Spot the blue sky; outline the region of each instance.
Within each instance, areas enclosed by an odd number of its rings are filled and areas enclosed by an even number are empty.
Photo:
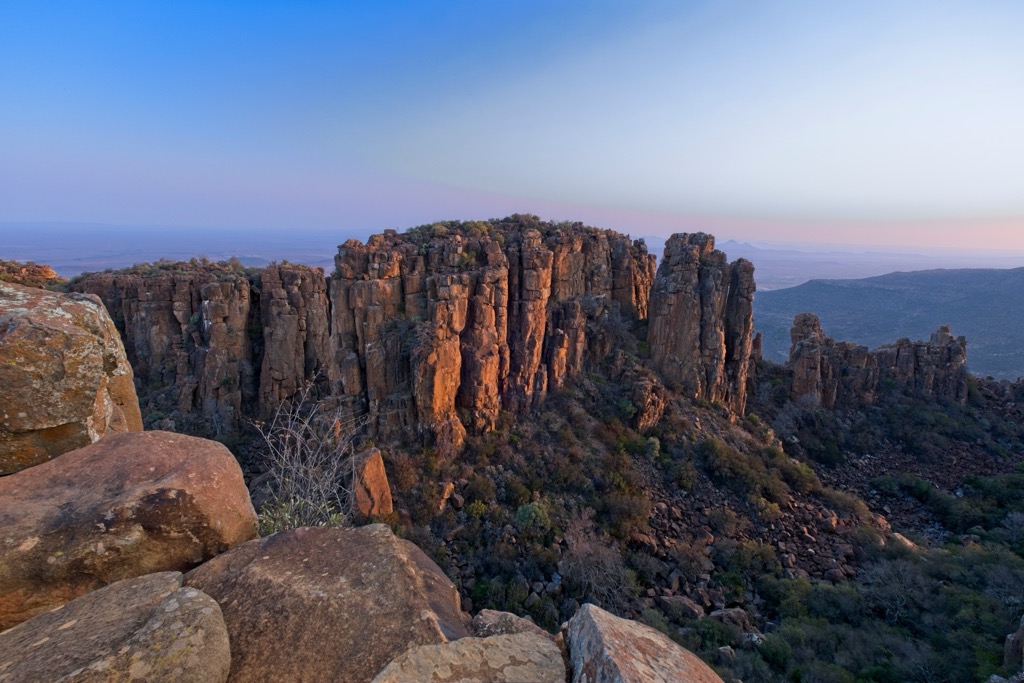
[[[409,226],[439,219],[493,217],[517,211],[584,221],[640,234],[702,229],[741,239],[964,247],[1024,247],[1024,2],[531,2],[95,2],[0,2],[0,221],[70,221],[244,229],[360,231]]]

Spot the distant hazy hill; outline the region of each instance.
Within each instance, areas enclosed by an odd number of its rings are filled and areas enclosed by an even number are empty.
[[[969,368],[976,374],[1012,379],[1024,375],[1024,268],[1010,269],[967,269],[900,272],[857,280],[814,280],[795,287],[758,293],[755,298],[755,328],[763,334],[765,358],[778,361],[786,360],[789,347],[789,330],[795,313],[809,311],[819,314],[825,332],[836,339],[859,342],[872,348],[899,338],[926,339],[941,324],[950,324],[954,334],[967,336]]]

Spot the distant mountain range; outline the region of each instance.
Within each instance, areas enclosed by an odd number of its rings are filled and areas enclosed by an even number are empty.
[[[968,366],[975,374],[1013,380],[1024,373],[1024,268],[1009,269],[945,269],[895,273],[862,279],[842,280],[813,280],[795,287],[758,293],[755,298],[755,328],[762,333],[765,359],[783,361],[787,358],[790,341],[789,331],[795,314],[808,311],[818,314],[825,332],[836,339],[860,343],[873,348],[900,338],[925,339],[942,324],[950,324],[954,334],[966,336],[968,344]]]

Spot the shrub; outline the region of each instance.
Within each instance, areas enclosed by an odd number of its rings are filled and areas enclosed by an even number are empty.
[[[269,476],[271,498],[260,510],[260,528],[266,533],[302,526],[337,526],[345,523],[350,507],[350,495],[356,463],[354,456],[354,438],[361,427],[366,424],[368,418],[345,418],[338,414],[322,414],[312,394],[314,384],[310,381],[292,404],[281,404],[268,426],[260,422],[255,425],[263,440],[262,457]]]

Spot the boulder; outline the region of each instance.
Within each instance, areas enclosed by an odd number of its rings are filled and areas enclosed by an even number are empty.
[[[165,432],[119,433],[47,462],[0,479],[0,629],[7,628],[30,617],[107,584],[130,577],[168,570],[186,570],[256,535],[256,518],[237,462],[223,444]]]
[[[523,632],[482,638],[469,637],[443,644],[418,646],[409,649],[394,660],[373,679],[373,683],[509,683],[527,681],[534,683],[565,683],[566,669],[559,648],[548,638],[531,632]]]
[[[528,619],[507,612],[485,609],[479,612],[472,620],[471,629],[475,636],[483,638],[499,635],[505,635],[523,633],[531,633],[545,637],[555,642],[556,637],[548,633]]]
[[[468,616],[461,611],[457,590],[439,568],[415,544],[396,538],[387,526],[377,524],[359,528],[303,528],[281,532],[266,538],[245,543],[188,573],[186,583],[208,593],[220,603],[232,642],[232,681],[304,680],[369,681],[390,662],[412,646],[438,644],[467,636]]]
[[[678,595],[674,596],[664,596],[658,599],[662,606],[668,613],[685,619],[696,620],[702,619],[706,616],[703,608],[690,598],[685,596]]]
[[[568,623],[566,640],[569,649],[573,683],[596,683],[600,682],[629,683],[722,683],[722,679],[705,663],[661,633],[646,625],[617,617],[591,604],[582,607]]]
[[[142,430],[142,421],[131,368],[127,360],[124,347],[109,315],[97,297],[83,294],[62,294],[8,283],[0,282],[0,406],[0,475],[9,474],[97,441],[106,434]]]
[[[393,513],[393,505],[389,482],[384,467],[381,451],[375,447],[355,456],[356,462],[355,480],[353,486],[355,506],[360,515],[367,518],[378,515],[387,515]]]
[[[199,681],[214,683],[226,681],[230,667],[230,654],[228,634],[217,603],[198,589],[182,587],[182,574],[175,572],[163,572],[116,582],[23,623],[0,634],[0,679],[6,683],[35,683],[42,681],[86,682],[142,680],[155,681]]]
[[[1022,618],[1019,629],[1005,638],[1004,650],[1003,667],[1009,669],[1016,669],[1021,667],[1024,662],[1024,620]]]

